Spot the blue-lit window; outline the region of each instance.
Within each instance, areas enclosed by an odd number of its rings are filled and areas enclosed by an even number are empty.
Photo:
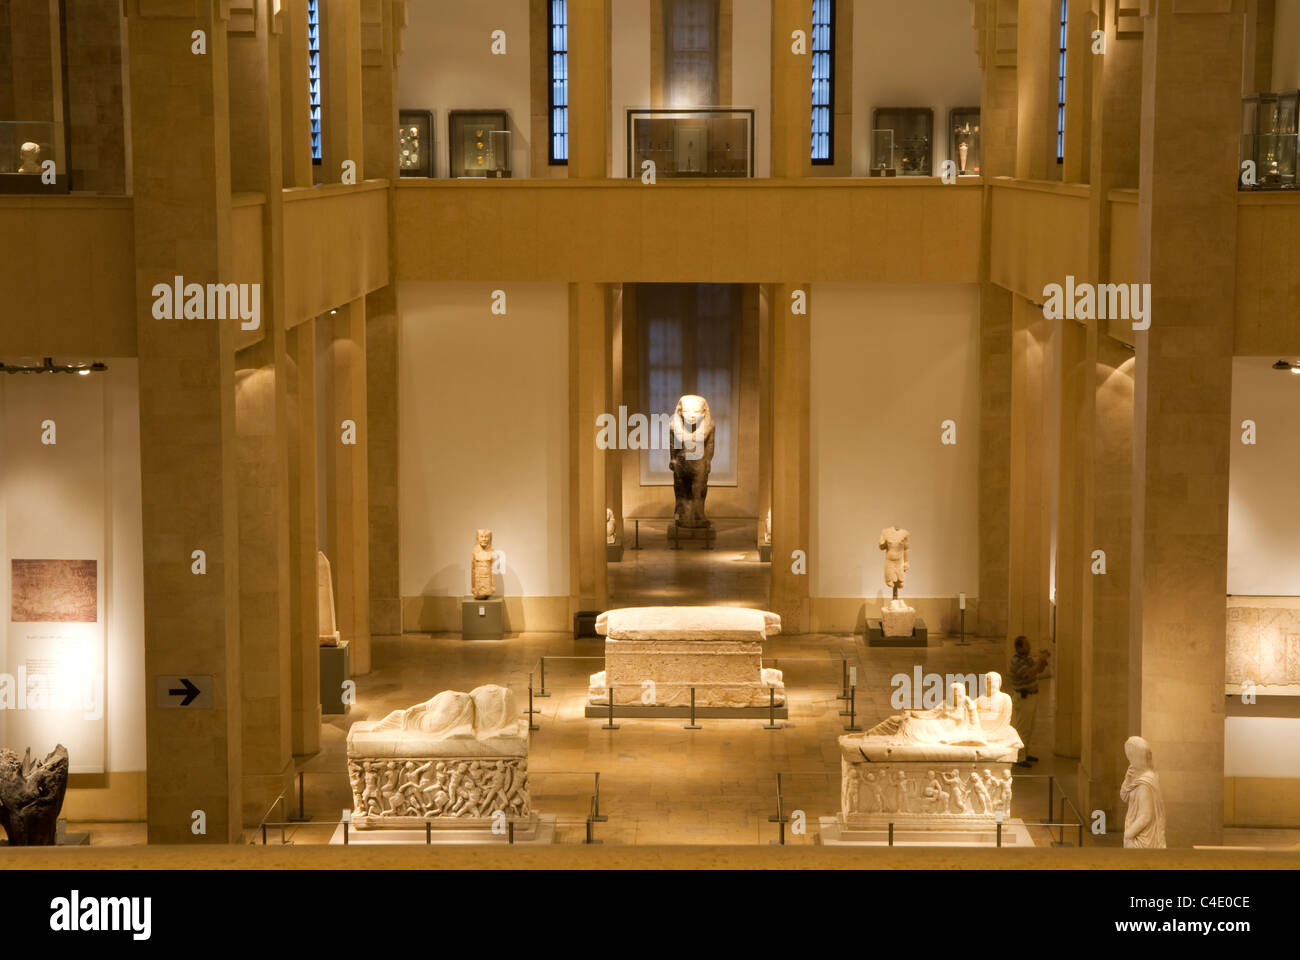
[[[312,162],[319,165],[323,159],[322,142],[320,29],[319,0],[307,0],[308,14],[309,99]]]
[[[813,0],[812,9],[812,100],[811,123],[811,159],[814,164],[832,164],[834,148],[833,135],[834,113],[833,73],[834,67],[834,0]]]
[[[1067,36],[1067,8],[1068,0],[1061,0],[1060,8],[1058,84],[1058,108],[1056,157],[1057,163],[1063,163],[1064,151],[1065,123]]]
[[[567,46],[567,0],[549,0],[549,25],[548,58],[550,74],[549,97],[549,165],[568,165],[568,79]]]

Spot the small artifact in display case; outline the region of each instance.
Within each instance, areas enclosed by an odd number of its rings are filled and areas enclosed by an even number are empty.
[[[887,131],[892,133],[892,157],[873,153],[872,167],[873,175],[932,176],[933,109],[908,107],[904,108],[878,108],[874,111],[873,146],[878,149],[882,141],[881,134]],[[894,174],[884,172],[893,168]]]
[[[433,176],[433,115],[431,111],[421,110],[404,110],[400,112],[399,135],[399,172],[401,177],[424,177],[429,178]]]
[[[872,166],[870,170],[871,177],[891,177],[897,175],[895,160],[894,130],[872,130]]]
[[[669,178],[740,178],[753,176],[753,147],[754,113],[752,109],[663,109],[628,109],[628,177],[641,177],[646,161],[653,162],[656,177]]]
[[[976,176],[980,174],[980,108],[954,108],[950,113],[950,143],[949,158],[956,164],[958,176]]]
[[[0,120],[0,194],[65,193],[69,191],[70,183],[64,160],[64,132],[62,126],[52,121],[18,121]]]
[[[450,172],[451,177],[488,178],[511,178],[511,144],[506,110],[491,111],[451,111],[449,116]]]
[[[1300,92],[1291,91],[1283,93],[1266,93],[1243,98],[1241,161],[1243,165],[1248,161],[1254,164],[1254,171],[1245,171],[1240,175],[1239,184],[1242,189],[1267,190],[1295,189],[1297,185],[1296,173],[1298,133],[1297,116]]]

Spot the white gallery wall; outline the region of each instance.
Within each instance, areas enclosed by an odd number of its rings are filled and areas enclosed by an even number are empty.
[[[935,176],[942,161],[949,159],[948,116],[950,108],[980,105],[981,78],[968,0],[854,0],[853,27],[853,175],[868,176],[870,164],[872,117],[877,107],[928,107],[934,109],[934,141],[932,153]]]
[[[627,109],[649,107],[651,103],[650,76],[651,18],[651,4],[658,0],[613,0],[611,7],[611,128],[611,159],[610,176],[617,178],[627,177],[628,172],[627,149]]]
[[[1300,510],[1296,510],[1296,488],[1300,470],[1300,376],[1271,369],[1277,358],[1237,358],[1233,362],[1232,407],[1233,439],[1230,456],[1228,548],[1228,594],[1242,596],[1300,596]],[[1255,444],[1244,444],[1242,423],[1249,419],[1255,423]]]
[[[813,284],[811,292],[811,550],[809,556],[811,597],[884,597],[883,556],[877,545],[881,529],[894,524],[911,531],[912,562],[903,594],[910,597],[952,597],[978,593],[979,299],[975,285],[909,285]],[[941,444],[941,423],[950,419],[956,421],[956,445]]]
[[[84,377],[61,375],[15,376],[0,381],[0,581],[0,688],[0,744],[43,756],[60,743],[67,747],[72,774],[134,773],[146,770],[145,691],[138,374],[136,360],[107,360],[109,372]],[[71,709],[34,709],[32,675],[50,676],[58,687],[78,695]],[[49,561],[35,582],[22,573],[14,561]],[[14,700],[20,672],[27,677],[27,710]],[[69,565],[94,561],[77,575],[68,576]]]
[[[415,0],[407,5],[409,18],[399,63],[399,108],[433,110],[435,137],[435,176],[448,177],[448,112],[457,109],[478,110],[507,109],[509,116],[513,176],[529,177],[531,124],[529,14],[529,0],[477,0],[467,3],[450,0]],[[496,56],[490,51],[493,30],[506,31],[506,54]]]
[[[401,590],[403,597],[464,597],[469,590],[469,560],[476,528],[491,528],[495,535],[494,547],[506,553],[505,572],[497,577],[497,589],[507,597],[568,597],[569,591],[568,287],[564,284],[513,284],[505,286],[507,315],[491,314],[492,285],[406,282],[400,288],[399,405],[401,552]]]
[[[732,42],[732,107],[755,107],[755,177],[764,178],[771,176],[771,130],[770,123],[771,101],[771,4],[752,0],[733,0]],[[809,79],[809,94],[811,98],[811,73]]]

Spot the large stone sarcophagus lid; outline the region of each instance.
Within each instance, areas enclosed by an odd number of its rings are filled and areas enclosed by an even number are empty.
[[[437,828],[483,828],[503,814],[512,821],[533,819],[527,784],[528,722],[508,689],[487,684],[469,692],[443,691],[424,703],[391,713],[382,720],[353,723],[347,737],[348,772],[354,799],[351,823],[359,829],[408,828],[428,823]]]

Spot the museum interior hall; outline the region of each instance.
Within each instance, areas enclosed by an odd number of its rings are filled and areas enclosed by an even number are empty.
[[[1149,868],[1176,851],[1192,866],[1300,865],[1300,188],[1300,0],[0,0],[0,292],[0,826],[5,854],[160,866],[169,853],[354,857],[532,857],[532,865],[569,866],[661,849],[665,867],[758,856],[866,867],[951,855],[965,865]]]

